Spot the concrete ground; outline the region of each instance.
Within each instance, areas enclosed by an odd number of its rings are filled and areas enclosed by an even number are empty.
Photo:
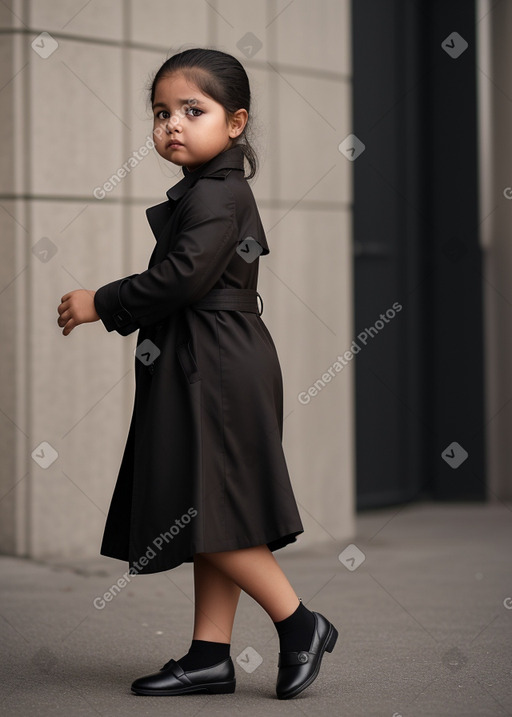
[[[231,655],[236,662],[237,684],[235,694],[170,697],[141,697],[129,692],[134,678],[157,670],[171,657],[178,659],[187,651],[191,635],[193,608],[192,566],[186,564],[166,573],[134,577],[109,603],[100,598],[95,609],[93,599],[103,596],[126,570],[126,564],[103,557],[66,563],[41,563],[7,557],[1,557],[0,619],[0,713],[3,717],[26,715],[98,716],[221,715],[342,715],[346,717],[439,717],[450,714],[464,717],[512,715],[512,506],[505,504],[418,504],[359,513],[356,536],[343,544],[329,543],[308,551],[300,549],[300,541],[274,553],[306,606],[323,614],[338,627],[340,637],[332,654],[326,653],[318,679],[299,696],[286,702],[275,699],[278,645],[277,634],[268,616],[249,596],[242,594],[233,634]]]

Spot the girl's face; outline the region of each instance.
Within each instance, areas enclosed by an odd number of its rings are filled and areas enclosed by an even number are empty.
[[[237,110],[232,119],[228,120],[223,106],[203,93],[197,86],[191,83],[181,74],[174,74],[158,80],[155,90],[153,108],[154,122],[153,131],[156,150],[163,158],[179,166],[184,166],[191,171],[230,147],[233,139],[241,134],[247,121],[247,111],[243,109]]]

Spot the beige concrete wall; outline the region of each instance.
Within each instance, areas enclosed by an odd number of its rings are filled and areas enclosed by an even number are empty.
[[[477,15],[479,38],[479,67],[478,78],[480,113],[481,239],[484,256],[485,351],[486,363],[486,418],[488,461],[488,491],[490,500],[508,500],[512,499],[512,285],[512,48],[512,2],[493,3],[488,0],[480,0]]]
[[[97,556],[106,515],[126,439],[133,399],[135,333],[128,337],[106,332],[101,322],[82,326],[64,338],[57,324],[57,306],[63,293],[78,288],[94,289],[121,276],[145,270],[154,243],[143,209],[164,199],[166,190],[177,180],[177,169],[152,153],[102,201],[92,195],[146,141],[151,131],[144,86],[171,49],[210,44],[241,58],[252,80],[262,168],[254,186],[272,252],[261,264],[260,292],[265,300],[264,319],[278,347],[285,383],[284,445],[306,532],[292,549],[323,540],[336,547],[335,541],[351,537],[354,527],[354,367],[350,364],[307,405],[298,399],[350,345],[352,338],[351,165],[337,148],[351,130],[350,1],[323,0],[321,6],[313,1],[235,0],[153,0],[125,2],[118,0],[16,0],[0,4],[1,42],[1,201],[0,326],[3,360],[0,381],[0,551],[39,558]],[[59,455],[47,468],[40,464],[53,450]]]

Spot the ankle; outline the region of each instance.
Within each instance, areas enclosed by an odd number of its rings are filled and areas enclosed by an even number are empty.
[[[297,600],[290,603],[285,606],[280,607],[280,611],[273,611],[270,617],[274,623],[281,622],[291,616],[298,608],[302,603],[300,598],[296,598]]]
[[[205,668],[226,660],[230,655],[230,643],[217,642],[195,639],[193,639],[190,647],[188,653],[177,661],[184,671]]]
[[[302,650],[309,650],[315,627],[315,618],[312,612],[305,607],[301,600],[299,605],[293,613],[283,620],[274,623],[279,636],[280,648],[280,652],[290,652]]]

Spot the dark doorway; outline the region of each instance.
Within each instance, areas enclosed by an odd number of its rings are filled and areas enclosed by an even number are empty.
[[[353,75],[353,132],[366,148],[354,161],[354,231],[355,341],[362,346],[356,356],[356,429],[357,509],[365,509],[416,500],[482,500],[486,499],[484,427],[482,293],[481,251],[479,246],[475,8],[473,0],[384,0],[354,0],[352,7]]]

